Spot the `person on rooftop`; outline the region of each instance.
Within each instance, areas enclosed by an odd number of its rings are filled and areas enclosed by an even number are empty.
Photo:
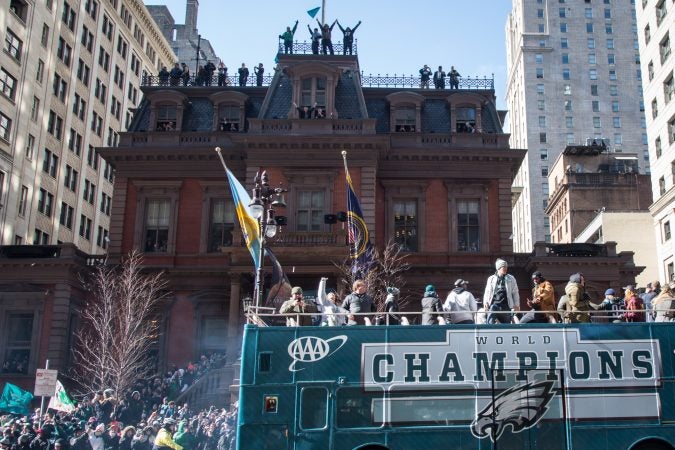
[[[358,22],[354,28],[346,27],[348,28],[343,28],[337,19],[336,21],[339,27],[343,34],[343,55],[346,55],[349,51],[349,55],[353,55],[352,50],[353,45],[354,33],[361,23],[361,21]]]
[[[292,29],[289,25],[285,32],[278,37],[283,40],[284,46],[284,54],[293,54],[293,47],[294,33],[296,32],[298,24],[298,20],[296,20],[295,24]]]

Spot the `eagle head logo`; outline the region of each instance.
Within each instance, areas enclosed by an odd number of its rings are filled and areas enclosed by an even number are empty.
[[[488,437],[495,443],[510,424],[513,433],[520,432],[533,426],[542,418],[549,408],[548,406],[555,394],[553,380],[544,382],[533,382],[512,387],[504,391],[494,398],[494,401],[479,413],[471,425],[471,431],[473,435],[480,439]]]

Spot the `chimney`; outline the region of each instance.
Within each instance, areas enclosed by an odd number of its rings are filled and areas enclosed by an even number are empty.
[[[186,12],[185,23],[186,37],[191,38],[196,38],[197,34],[197,24],[198,8],[199,4],[198,0],[187,0],[186,5]]]

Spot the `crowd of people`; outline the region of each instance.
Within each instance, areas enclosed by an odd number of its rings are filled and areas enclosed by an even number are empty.
[[[235,448],[236,405],[231,409],[211,407],[201,411],[193,411],[187,403],[177,404],[173,399],[210,370],[221,366],[224,362],[223,355],[215,353],[209,356],[203,355],[198,362],[191,362],[182,368],[173,368],[163,375],[139,383],[130,391],[116,397],[112,389],[96,392],[91,399],[82,399],[73,411],[68,413],[49,410],[41,417],[39,407],[30,415],[0,415],[0,450],[153,450],[230,450]]]
[[[500,258],[495,261],[495,272],[487,280],[482,297],[477,300],[468,289],[469,281],[458,278],[443,303],[434,285],[427,285],[420,301],[421,314],[404,314],[399,310],[398,299],[401,291],[395,287],[387,287],[387,296],[383,307],[377,313],[374,298],[367,293],[367,284],[362,280],[354,281],[352,292],[341,301],[335,291],[326,291],[327,278],[321,278],[316,301],[304,298],[302,286],[293,287],[290,298],[281,305],[279,312],[286,315],[288,326],[324,325],[329,326],[352,325],[402,324],[419,323],[423,325],[445,324],[549,323],[629,322],[666,322],[675,321],[675,281],[662,288],[658,280],[648,284],[644,293],[639,295],[634,285],[624,286],[622,296],[618,296],[614,289],[607,289],[603,301],[593,302],[586,290],[585,277],[580,273],[571,274],[562,294],[558,300],[552,283],[546,279],[541,271],[532,272],[532,286],[531,296],[525,300],[528,310],[520,311],[521,298],[517,281],[508,271],[508,262]]]

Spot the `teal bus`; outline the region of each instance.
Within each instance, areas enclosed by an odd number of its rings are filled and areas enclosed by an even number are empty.
[[[326,450],[525,449],[661,450],[672,449],[675,444],[675,323],[625,323],[621,324],[565,324],[306,327],[272,327],[245,325],[242,348],[237,437],[237,449]]]

